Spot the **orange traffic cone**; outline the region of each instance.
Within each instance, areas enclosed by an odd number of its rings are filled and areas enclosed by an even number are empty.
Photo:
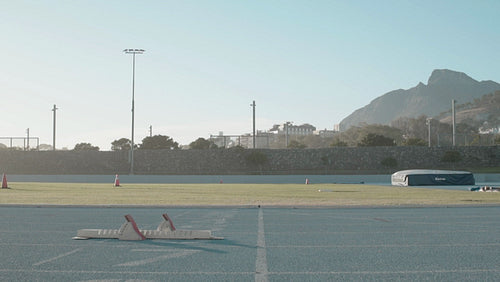
[[[120,185],[119,177],[118,174],[116,174],[114,183],[114,187],[119,187]]]
[[[2,188],[8,188],[7,180],[6,175],[4,172],[3,177],[2,184]]]

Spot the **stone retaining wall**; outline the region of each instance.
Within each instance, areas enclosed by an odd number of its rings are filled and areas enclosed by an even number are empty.
[[[406,147],[339,147],[319,149],[224,149],[202,150],[137,150],[134,154],[134,174],[141,174],[176,175],[233,174],[322,174],[388,173],[397,170],[422,168],[433,169],[472,169],[494,167],[500,167],[500,146],[448,147]],[[101,152],[89,151],[14,151],[2,150],[0,154],[0,173],[21,174],[128,174],[130,170],[129,151],[105,151]],[[457,151],[462,159],[457,162],[445,162],[441,160],[447,151]],[[382,165],[388,158],[395,166]]]

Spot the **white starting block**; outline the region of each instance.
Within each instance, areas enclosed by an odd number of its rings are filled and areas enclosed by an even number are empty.
[[[217,240],[223,239],[223,237],[213,237],[210,230],[177,230],[174,226],[172,221],[166,213],[162,215],[165,220],[160,224],[156,230],[140,230],[131,215],[125,215],[126,222],[118,229],[81,229],[77,231],[77,236],[72,238],[83,240],[95,238],[106,239],[133,240],[158,239],[181,239],[189,240],[194,239]]]

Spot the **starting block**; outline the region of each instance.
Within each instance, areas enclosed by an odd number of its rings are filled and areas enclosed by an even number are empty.
[[[125,215],[126,222],[118,229],[81,229],[77,231],[77,236],[72,238],[75,239],[84,240],[93,238],[106,239],[133,240],[158,239],[190,240],[196,239],[205,240],[220,240],[224,237],[215,237],[212,235],[210,230],[177,230],[169,217],[166,213],[162,215],[164,220],[161,222],[156,230],[140,230],[131,215]]]

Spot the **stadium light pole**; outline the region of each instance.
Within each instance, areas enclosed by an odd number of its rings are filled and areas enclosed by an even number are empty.
[[[29,138],[30,133],[29,132],[29,128],[26,129],[27,137],[27,143],[26,150],[30,151],[28,150],[30,150],[29,147],[29,142],[30,136]]]
[[[253,138],[253,149],[257,148],[256,147],[256,137],[255,133],[256,129],[255,118],[255,110],[256,104],[254,99],[252,104],[249,105],[253,107],[253,136],[252,134]]]
[[[288,148],[289,140],[289,127],[293,122],[288,121],[285,123],[286,131],[286,148]]]
[[[456,133],[455,128],[456,117],[455,112],[455,102],[456,102],[453,98],[452,101],[452,146],[454,147],[456,145],[455,141],[455,137]]]
[[[431,119],[430,117],[426,119],[426,123],[428,127],[428,147],[431,147],[431,125],[432,117]]]
[[[52,112],[53,110],[53,149],[55,152],[56,148],[56,110],[58,110],[58,109],[54,103],[53,107]]]
[[[142,49],[125,49],[122,51],[126,54],[132,54],[133,56],[133,65],[132,86],[132,107],[131,112],[132,110],[131,137],[131,144],[130,163],[130,174],[134,174],[134,120],[135,100],[134,102],[135,94],[135,58],[136,54],[142,54],[146,51]]]

